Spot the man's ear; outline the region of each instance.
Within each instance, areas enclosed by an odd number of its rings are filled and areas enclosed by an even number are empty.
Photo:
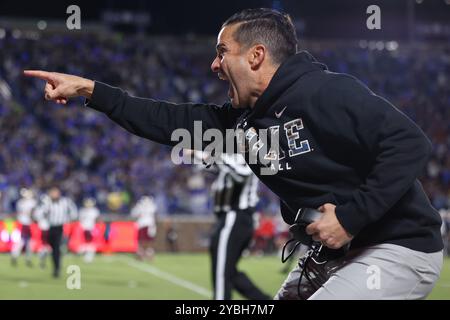
[[[249,62],[252,69],[253,70],[257,70],[262,64],[266,58],[267,50],[265,46],[261,44],[257,44],[252,47],[249,51]]]

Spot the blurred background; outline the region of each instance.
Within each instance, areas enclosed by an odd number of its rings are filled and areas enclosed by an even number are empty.
[[[221,104],[226,101],[227,87],[209,69],[214,56],[216,37],[223,21],[237,11],[251,7],[270,7],[288,12],[295,21],[301,49],[311,53],[333,71],[352,74],[362,80],[376,93],[388,99],[421,127],[433,143],[433,155],[421,177],[426,192],[444,219],[443,238],[448,243],[450,192],[450,0],[340,1],[323,0],[317,1],[262,0],[209,2],[111,0],[89,1],[15,1],[0,2],[0,251],[8,252],[20,237],[21,225],[15,218],[21,188],[32,189],[38,199],[55,183],[80,208],[86,198],[93,198],[101,213],[94,232],[98,252],[136,252],[136,227],[129,213],[140,197],[152,194],[157,206],[156,218],[158,227],[155,243],[156,252],[173,251],[200,254],[183,256],[179,259],[208,259],[204,256],[213,220],[210,186],[213,178],[192,165],[174,165],[170,159],[170,148],[131,135],[97,112],[83,108],[83,100],[72,99],[66,108],[43,100],[43,82],[22,77],[23,69],[39,69],[75,74],[121,87],[134,95],[178,102],[212,102]],[[260,185],[259,224],[245,267],[261,271],[261,279],[265,279],[264,268],[273,268],[274,277],[262,286],[273,292],[284,277],[278,273],[278,249],[287,226],[280,220],[278,200],[268,189]],[[65,228],[67,251],[76,253],[84,238],[75,221]],[[27,281],[18,279],[13,270],[5,269],[0,281],[9,286],[30,288],[32,280],[44,276],[33,271]],[[378,5],[381,10],[381,30],[369,30],[366,25],[368,5]],[[134,298],[159,298],[149,294],[148,283],[124,279],[127,289],[142,288],[142,293],[129,293]],[[70,30],[66,23],[72,13],[65,12],[70,5],[78,5],[81,15],[81,29]],[[450,269],[447,261],[447,273],[434,298],[450,298]],[[168,270],[180,263],[170,255],[161,255],[161,269]],[[33,298],[33,294],[24,289],[11,297],[0,285],[0,298],[20,297]],[[39,227],[32,224],[33,251],[39,250]],[[171,294],[167,298],[203,298],[192,293]],[[197,277],[192,282],[209,286],[209,277]],[[170,232],[176,232],[178,244],[175,250],[170,240]],[[97,260],[97,267],[102,270],[101,263],[107,264],[114,260]],[[208,272],[208,261],[199,264]],[[106,297],[92,291],[92,297]]]

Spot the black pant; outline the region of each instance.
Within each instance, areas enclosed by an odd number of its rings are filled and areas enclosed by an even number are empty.
[[[63,226],[52,226],[49,228],[48,239],[49,243],[52,249],[52,256],[54,275],[59,275],[60,267],[60,258],[61,260],[60,248],[62,240],[63,230]]]
[[[220,215],[216,224],[211,240],[210,247],[210,251],[212,263],[212,271],[214,294],[214,299],[219,300],[230,300],[232,288],[236,290],[243,296],[249,299],[256,300],[263,300],[270,299],[270,297],[257,288],[247,276],[246,274],[237,270],[237,264],[241,256],[244,249],[248,247],[253,235],[253,222],[252,215],[246,212],[237,212],[231,211],[227,213]]]

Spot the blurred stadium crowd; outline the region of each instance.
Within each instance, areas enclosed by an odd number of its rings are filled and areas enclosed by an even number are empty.
[[[208,68],[214,56],[215,38],[180,38],[176,37],[146,38],[119,35],[50,33],[40,34],[40,39],[24,37],[7,31],[0,40],[0,189],[1,195],[0,212],[8,213],[14,211],[21,187],[29,187],[41,192],[56,182],[79,205],[85,197],[93,197],[102,212],[128,213],[132,204],[142,195],[152,194],[157,202],[159,215],[179,213],[209,214],[211,207],[209,192],[210,178],[191,165],[175,166],[170,159],[170,148],[132,136],[102,115],[82,108],[83,100],[72,100],[67,108],[46,102],[42,98],[43,82],[22,77],[22,69],[42,69],[77,74],[118,86],[135,95],[178,102],[185,101],[204,101],[222,104],[226,99],[227,90]],[[436,209],[448,208],[450,202],[450,44],[422,45],[407,49],[404,44],[387,49],[378,47],[370,48],[363,42],[316,42],[303,46],[333,71],[349,73],[361,79],[376,93],[388,99],[417,123],[433,142],[434,152],[421,181]],[[259,208],[269,213],[276,213],[278,209],[277,198],[267,189],[262,187]]]

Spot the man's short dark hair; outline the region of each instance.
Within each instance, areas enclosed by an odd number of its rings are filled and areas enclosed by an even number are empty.
[[[258,43],[265,45],[268,49],[275,63],[280,64],[289,57],[293,55],[297,52],[297,38],[295,28],[291,18],[288,14],[283,13],[273,9],[265,8],[259,8],[255,9],[246,9],[235,14],[229,18],[223,23],[222,28],[226,26],[241,23],[233,35],[234,40],[246,48]]]

